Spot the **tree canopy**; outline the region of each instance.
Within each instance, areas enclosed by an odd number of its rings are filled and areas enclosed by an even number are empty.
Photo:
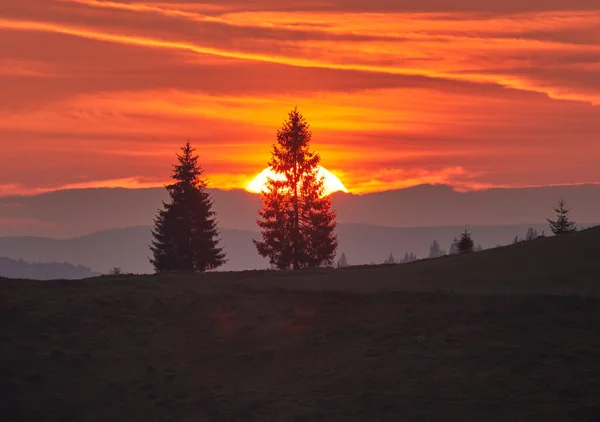
[[[473,252],[474,248],[474,244],[469,231],[466,227],[465,230],[461,233],[460,238],[457,243],[457,245],[458,253],[462,254],[463,253],[468,253]]]
[[[568,214],[570,210],[566,208],[566,204],[565,200],[561,198],[558,203],[554,210],[556,213],[556,220],[546,219],[550,225],[551,231],[556,235],[560,235],[562,234],[576,231],[576,223],[568,218]]]
[[[203,272],[217,268],[226,262],[225,255],[219,245],[219,235],[215,213],[212,209],[213,203],[209,194],[206,190],[207,182],[202,178],[203,170],[198,163],[199,158],[196,154],[188,141],[181,149],[181,154],[177,154],[177,164],[173,166],[172,177],[174,183],[166,186],[171,202],[163,202],[163,209],[159,210],[152,233],[153,239],[151,245],[153,256],[150,260],[157,273],[172,271],[184,271]]]
[[[428,257],[431,258],[437,258],[443,255],[443,253],[437,240],[433,240],[433,241],[429,248],[429,253]]]
[[[259,212],[258,225],[261,229],[262,241],[253,240],[257,250],[261,256],[268,257],[271,264],[280,269],[293,269],[312,268],[331,264],[334,260],[338,243],[335,233],[336,221],[336,214],[331,208],[331,197],[324,194],[324,180],[318,176],[319,155],[309,149],[312,136],[308,123],[296,108],[289,113],[287,119],[277,133],[277,141],[272,148],[272,157],[268,165],[275,173],[285,176],[280,180],[269,179],[265,191],[260,194],[264,206]]]

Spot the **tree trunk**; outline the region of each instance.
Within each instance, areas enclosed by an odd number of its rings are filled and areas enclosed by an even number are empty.
[[[299,230],[299,215],[298,192],[298,154],[297,149],[294,152],[294,195],[293,199],[294,203],[294,228],[293,247],[292,270],[298,270],[298,258]]]

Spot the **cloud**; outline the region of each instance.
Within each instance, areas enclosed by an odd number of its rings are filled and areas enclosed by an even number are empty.
[[[244,186],[246,180],[265,166],[276,130],[292,107],[298,105],[313,127],[315,148],[321,153],[325,166],[346,174],[344,182],[355,191],[407,185],[419,180],[444,180],[464,187],[594,180],[595,164],[588,158],[599,152],[600,13],[595,1],[551,2],[496,2],[427,0],[402,2],[378,0],[363,3],[343,0],[297,4],[276,1],[136,2],[85,0],[22,0],[3,5],[0,44],[0,139],[11,140],[3,152],[10,164],[0,170],[0,180],[14,189],[46,189],[98,180],[126,184],[136,180],[164,181],[178,145],[190,137],[202,150],[202,161],[215,184],[224,187]],[[460,175],[443,169],[463,169]]]
[[[54,22],[17,19],[0,19],[0,27],[12,30],[49,32],[106,42],[179,52],[194,53],[238,60],[271,63],[304,68],[318,68],[425,77],[479,83],[492,83],[516,89],[543,92],[553,97],[598,102],[597,96],[565,92],[566,88],[552,89],[536,83],[535,79],[513,74],[508,69],[495,73],[489,63],[501,64],[512,61],[531,62],[531,54],[540,51],[551,51],[557,61],[575,53],[600,54],[598,42],[576,43],[559,39],[536,39],[534,33],[581,30],[594,35],[600,26],[600,12],[545,12],[504,16],[484,16],[469,14],[450,15],[446,14],[344,14],[342,20],[337,13],[273,12],[239,12],[216,17],[161,7],[86,0],[74,3],[113,12],[93,16],[84,25],[71,23],[66,15]],[[153,17],[157,14],[165,18],[158,27]],[[525,34],[522,27],[527,27],[530,32]]]

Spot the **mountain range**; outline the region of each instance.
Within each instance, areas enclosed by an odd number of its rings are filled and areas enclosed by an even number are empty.
[[[447,251],[453,239],[468,225],[476,242],[485,248],[508,244],[517,236],[524,237],[527,229],[532,226],[540,233],[550,234],[544,218],[553,216],[553,205],[563,196],[572,210],[571,215],[583,228],[600,221],[600,185],[588,185],[514,189],[495,189],[462,193],[445,186],[424,185],[406,189],[362,195],[336,193],[333,198],[338,217],[339,254],[345,253],[350,264],[380,263],[391,253],[397,259],[411,252],[422,258],[427,256],[429,246],[435,238]],[[31,196],[0,197],[0,256],[36,262],[67,262],[88,267],[95,271],[105,273],[112,267],[121,267],[125,272],[146,273],[153,271],[148,259],[152,220],[166,194],[165,189],[85,189],[60,191]],[[240,190],[210,190],[219,221],[222,244],[229,257],[224,270],[268,268],[268,262],[257,254],[251,240],[260,238],[256,224],[256,216],[261,204],[259,196]]]
[[[572,210],[571,215],[578,222],[587,223],[600,220],[600,185],[584,185],[558,186],[510,189],[498,188],[479,191],[458,192],[446,185],[422,185],[411,188],[360,195],[337,192],[332,196],[339,223],[365,224],[392,227],[416,227],[482,225],[513,225],[543,223],[546,217],[553,217],[553,207],[562,196]],[[161,188],[137,189],[108,188],[63,190],[30,196],[14,196],[0,197],[0,236],[41,236],[57,238],[71,238],[109,229],[151,225],[162,200],[167,200],[166,190]],[[259,196],[242,190],[227,190],[209,189],[214,201],[214,206],[221,229],[257,230],[256,222],[257,212],[261,205]]]

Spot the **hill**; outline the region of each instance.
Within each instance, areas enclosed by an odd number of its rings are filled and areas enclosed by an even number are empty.
[[[483,252],[399,265],[282,273],[258,271],[188,275],[105,277],[74,282],[0,281],[0,387],[2,420],[150,420],[217,420],[374,421],[423,420],[503,421],[507,420],[588,421],[600,419],[600,378],[595,376],[600,370],[600,293],[599,228],[555,238],[547,238]]]
[[[119,267],[125,272],[138,273],[152,273],[153,269],[148,258],[151,254],[149,247],[151,240],[151,226],[139,226],[119,229],[106,230],[88,235],[69,239],[58,239],[34,237],[10,237],[0,238],[0,255],[5,255],[16,259],[20,258],[28,260],[43,261],[66,261],[88,266],[101,273],[107,273],[111,267]],[[258,233],[240,230],[222,230],[221,235],[222,243],[228,254],[229,261],[225,268],[232,270],[260,268],[268,268],[267,262],[258,255],[252,245],[252,238],[257,237]]]
[[[141,274],[154,272],[148,259],[151,254],[148,246],[151,240],[150,226],[139,226],[103,231],[71,239],[59,239],[32,237],[14,237],[0,238],[0,256],[31,261],[64,261],[87,266],[101,273],[107,273],[109,269],[116,266],[127,272]],[[447,252],[452,241],[465,227],[462,226],[399,228],[360,224],[340,224],[337,229],[340,245],[338,253],[345,253],[350,263],[355,265],[359,264],[380,263],[391,253],[399,260],[406,252],[416,253],[420,258],[428,256],[430,245],[435,238]],[[224,229],[221,232],[222,244],[228,256],[228,262],[221,270],[268,269],[268,261],[260,257],[251,240],[260,238],[260,232],[246,230]],[[476,226],[471,228],[475,242],[486,247],[494,247],[498,244],[510,244],[516,235],[524,238],[528,225],[516,226]],[[532,225],[541,233],[548,225]]]
[[[552,209],[559,197],[564,197],[572,211],[572,218],[581,223],[598,221],[600,214],[600,185],[559,186],[512,189],[494,189],[466,192],[458,192],[445,185],[424,185],[411,188],[360,195],[337,193],[333,195],[333,204],[338,213],[338,222],[342,224],[361,224],[395,227],[460,226],[467,224],[476,226],[538,224],[553,214]],[[0,197],[0,236],[40,236],[58,238],[73,238],[109,229],[151,225],[162,200],[166,199],[166,190],[161,188],[145,189],[115,189],[80,189],[52,192],[31,196]],[[225,190],[210,189],[221,229],[230,229],[256,231],[257,210],[261,207],[259,196],[240,190]]]
[[[339,291],[359,293],[368,293],[397,291],[434,292],[479,295],[513,295],[517,294],[536,295],[577,295],[600,297],[600,261],[598,257],[600,250],[600,227],[556,237],[540,238],[535,240],[469,254],[416,261],[408,264],[350,267],[333,271],[318,271],[308,276],[294,273],[284,274],[276,273],[270,276],[258,276],[247,280],[250,285],[272,288],[290,287],[296,290],[325,291]],[[245,280],[238,280],[241,285]]]
[[[80,279],[94,277],[101,274],[93,271],[89,268],[80,265],[76,266],[66,262],[46,262],[42,263],[38,262],[31,263],[23,260],[16,260],[4,257],[0,257],[0,276],[8,278],[43,280],[60,279]]]

